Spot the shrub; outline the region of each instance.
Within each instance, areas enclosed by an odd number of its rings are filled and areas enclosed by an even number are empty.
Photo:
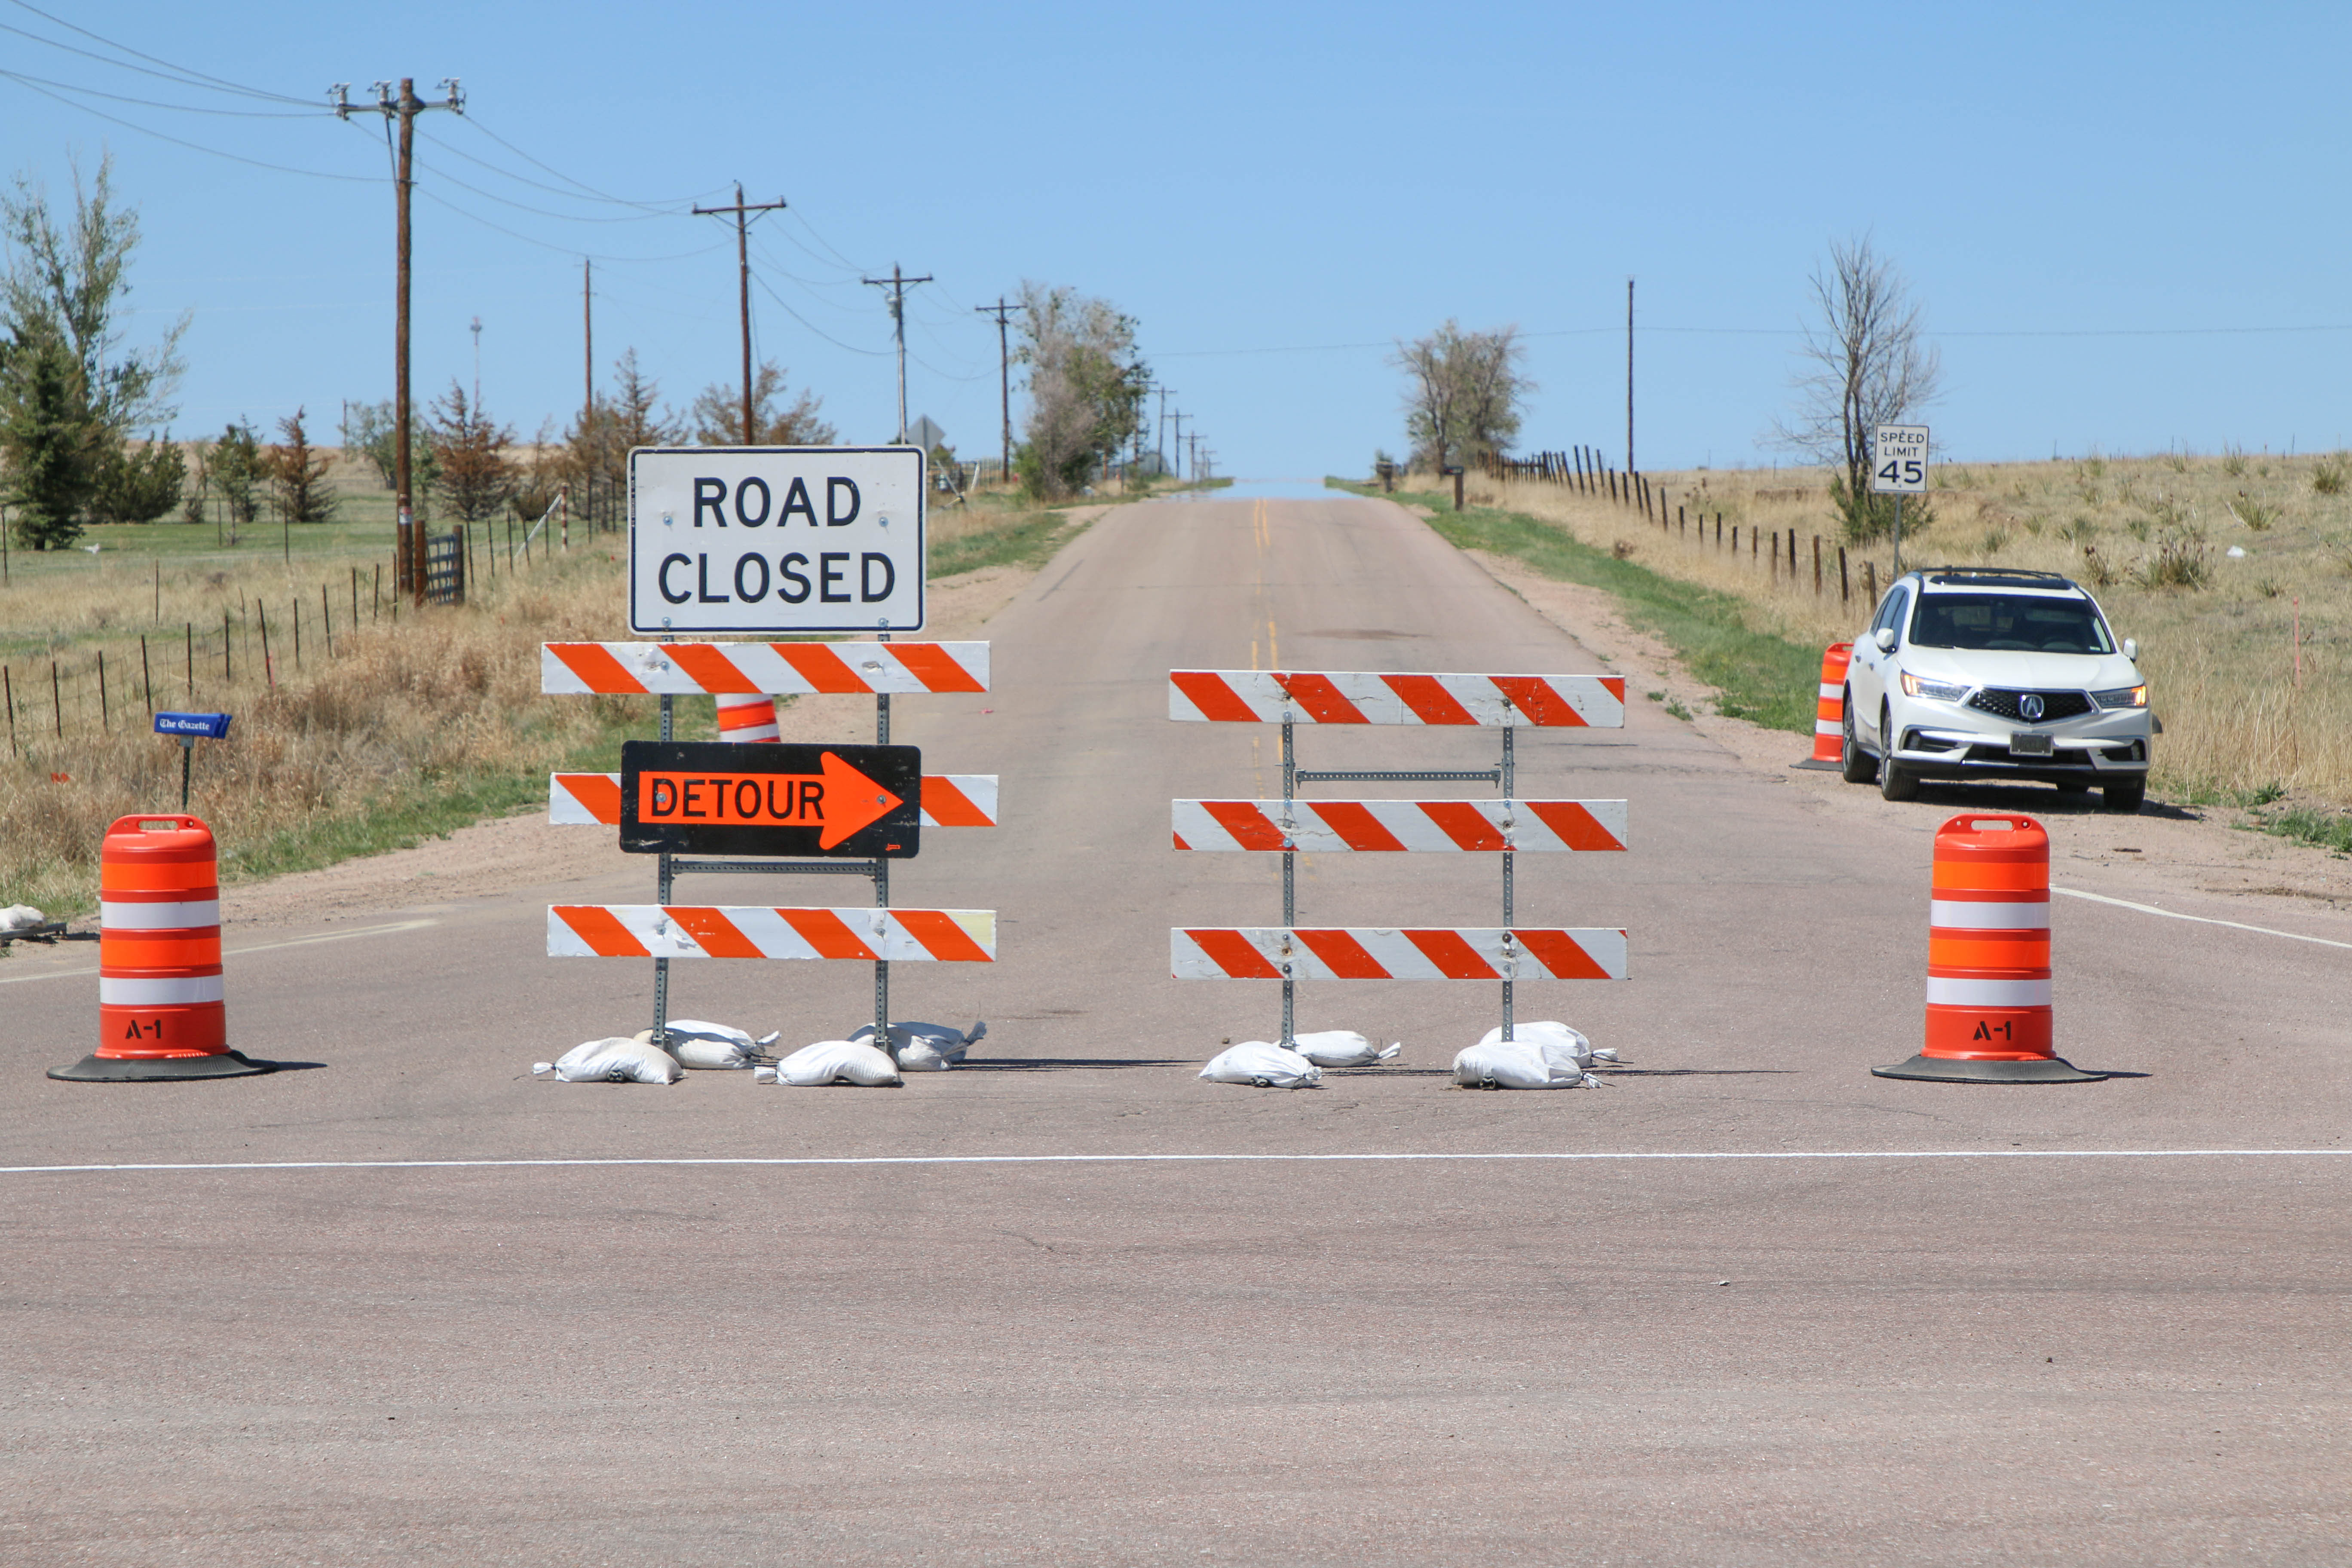
[[[2133,575],[2141,587],[2151,589],[2198,589],[2206,586],[2211,574],[2205,541],[2189,532],[2169,532],[2159,539],[2156,553],[2143,560]]]

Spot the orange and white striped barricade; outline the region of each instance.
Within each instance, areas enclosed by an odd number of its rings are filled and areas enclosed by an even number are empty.
[[[923,827],[992,827],[998,825],[998,774],[923,775],[921,779],[920,823]],[[550,824],[617,826],[621,819],[621,775],[617,773],[552,773],[550,776]]]
[[[1935,1081],[2002,1084],[2095,1081],[2106,1075],[2081,1070],[2054,1055],[2047,833],[2038,822],[2023,816],[1967,814],[1944,823],[1934,841],[1925,1040],[1921,1052],[1904,1063],[1872,1069],[1879,1077]]]
[[[1517,852],[1622,852],[1627,845],[1624,801],[1521,800],[1515,797],[1515,737],[1518,728],[1621,728],[1624,721],[1623,679],[1600,676],[1207,670],[1171,671],[1169,717],[1179,721],[1280,723],[1284,795],[1280,800],[1172,801],[1171,838],[1176,850],[1279,852],[1283,865],[1284,923],[1265,928],[1171,928],[1171,973],[1181,979],[1279,979],[1283,985],[1281,1045],[1295,1040],[1296,984],[1302,979],[1446,979],[1500,982],[1503,1038],[1512,1039],[1516,984],[1521,979],[1624,979],[1627,935],[1622,929],[1529,930],[1513,925]],[[1502,924],[1492,928],[1301,928],[1297,924],[1296,856],[1299,852],[1495,852],[1502,860]],[[1500,762],[1491,770],[1301,770],[1295,761],[1295,727],[1300,723],[1490,727],[1501,729]],[[1297,799],[1297,785],[1323,782],[1476,782],[1500,785],[1501,799],[1446,801],[1317,801]]]
[[[1822,771],[1835,770],[1842,766],[1844,683],[1850,665],[1853,644],[1843,642],[1830,645],[1824,650],[1819,675],[1813,750],[1809,759],[1791,764],[1791,768]]]
[[[216,844],[206,824],[190,815],[158,814],[121,817],[110,826],[101,842],[99,1047],[92,1055],[47,1076],[67,1081],[138,1081],[243,1076],[273,1070],[270,1063],[251,1061],[227,1046],[220,931]]]
[[[845,960],[875,964],[877,1037],[888,1038],[890,964],[896,961],[994,962],[994,911],[900,909],[889,905],[889,856],[806,860],[772,858],[690,858],[664,850],[656,856],[657,901],[648,905],[549,906],[549,956],[651,958],[655,966],[654,1032],[657,1040],[667,1034],[670,961],[694,957]],[[721,740],[775,742],[777,695],[867,694],[877,699],[877,746],[889,746],[890,699],[900,694],[987,692],[991,674],[987,642],[602,642],[542,644],[541,689],[550,694],[658,695],[661,742],[672,742],[674,698],[699,693],[719,699]],[[873,879],[877,904],[871,910],[675,904],[672,881],[680,874],[855,874]],[[919,821],[926,826],[995,826],[996,776],[955,773],[921,778]],[[623,775],[613,773],[553,773],[550,781],[550,822],[622,826],[625,809]]]

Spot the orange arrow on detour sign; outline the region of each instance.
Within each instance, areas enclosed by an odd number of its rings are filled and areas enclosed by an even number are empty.
[[[622,847],[635,852],[766,854],[833,854],[909,856],[916,850],[920,752],[914,747],[836,747],[630,742],[624,749]]]

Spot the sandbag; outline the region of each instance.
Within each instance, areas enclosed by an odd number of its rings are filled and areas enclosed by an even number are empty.
[[[766,1049],[781,1037],[774,1032],[756,1041],[745,1031],[697,1019],[667,1019],[665,1024],[668,1052],[686,1068],[699,1070],[738,1070],[751,1068],[767,1060]],[[637,1035],[638,1041],[651,1043],[653,1031],[647,1028]]]
[[[889,1027],[887,1052],[903,1070],[944,1070],[962,1063],[966,1051],[986,1036],[988,1026],[982,1019],[968,1032],[942,1025],[921,1022],[893,1023]],[[862,1026],[849,1036],[850,1040],[872,1043],[875,1032],[872,1024]]]
[[[562,1054],[556,1061],[533,1064],[534,1076],[552,1072],[558,1081],[670,1084],[683,1078],[683,1068],[668,1054],[646,1042],[617,1037],[585,1042]]]
[[[1320,1068],[1350,1068],[1374,1065],[1391,1059],[1401,1053],[1401,1042],[1377,1049],[1365,1036],[1352,1031],[1335,1030],[1303,1033],[1294,1036],[1295,1051]]]
[[[47,923],[47,917],[41,910],[28,905],[17,904],[0,908],[0,931],[11,931],[37,930]]]
[[[1549,1061],[1560,1068],[1573,1067],[1580,1071],[1591,1068],[1594,1062],[1615,1063],[1619,1054],[1612,1048],[1594,1049],[1581,1031],[1555,1020],[1515,1022],[1513,1033],[1516,1040],[1538,1045]],[[1488,1030],[1477,1043],[1481,1047],[1500,1042],[1500,1026]]]
[[[1321,1068],[1300,1054],[1265,1041],[1244,1041],[1231,1047],[1211,1060],[1198,1076],[1206,1081],[1286,1089],[1308,1087],[1320,1083]]]
[[[1452,1069],[1454,1081],[1462,1087],[1478,1089],[1538,1089],[1601,1087],[1601,1081],[1571,1063],[1556,1059],[1542,1043],[1524,1037],[1503,1043],[1499,1038],[1466,1048],[1454,1058]]]
[[[898,1087],[904,1084],[898,1068],[888,1056],[868,1043],[845,1040],[819,1041],[782,1058],[773,1069],[755,1068],[755,1079],[795,1087],[814,1087],[837,1083],[861,1087]]]

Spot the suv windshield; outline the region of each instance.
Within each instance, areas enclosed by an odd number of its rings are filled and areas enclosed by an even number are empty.
[[[1909,639],[1914,645],[1970,650],[2012,650],[2073,654],[2106,654],[2115,650],[2095,605],[2086,600],[1992,594],[1937,593],[1922,595]]]

